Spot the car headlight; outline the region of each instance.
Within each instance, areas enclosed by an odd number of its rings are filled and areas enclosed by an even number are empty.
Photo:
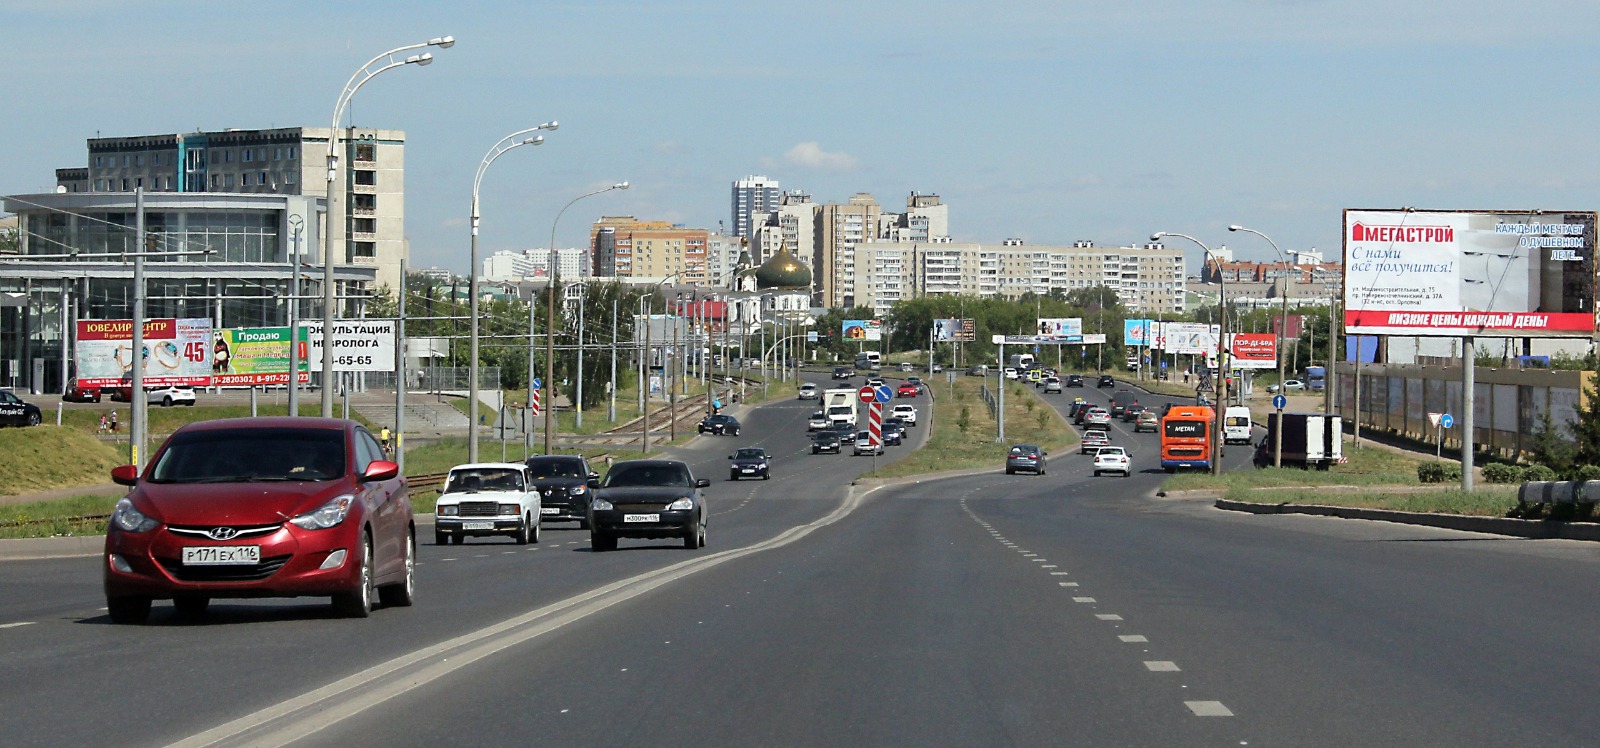
[[[761,463],[757,465],[757,469],[764,470],[768,469],[768,465],[765,463]]]
[[[614,508],[610,502],[602,498],[594,498],[591,503],[591,508],[595,510],[610,510]]]
[[[685,497],[679,499],[664,507],[664,510],[670,511],[675,510],[688,510],[693,509],[694,504],[691,498]]]
[[[160,523],[135,509],[131,501],[124,497],[115,506],[111,522],[124,531],[137,533],[150,531]]]
[[[304,529],[313,530],[328,529],[339,525],[345,520],[354,501],[354,495],[341,495],[331,500],[313,512],[296,517],[290,520],[291,524]]]
[[[569,495],[582,495],[587,489],[586,485],[578,485],[576,486],[569,487],[568,492]]]
[[[498,504],[498,513],[503,516],[506,515],[516,515],[521,513],[519,505],[515,504]]]
[[[438,516],[458,516],[459,507],[456,505],[438,505],[436,509]]]

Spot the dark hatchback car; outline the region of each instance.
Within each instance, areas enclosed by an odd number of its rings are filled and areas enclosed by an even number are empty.
[[[0,426],[36,426],[41,423],[42,415],[39,407],[23,401],[14,394],[8,390],[0,390]]]
[[[599,475],[591,470],[585,459],[580,456],[551,455],[530,457],[525,461],[534,487],[540,494],[541,518],[543,522],[564,521],[577,521],[580,529],[588,529],[587,511],[594,487],[598,485]]]
[[[742,448],[729,456],[730,464],[730,475],[729,480],[738,480],[743,477],[758,477],[764,480],[770,479],[770,457],[764,448]]]
[[[273,417],[226,419],[193,423],[177,429],[155,453],[141,476],[131,464],[112,470],[113,480],[134,489],[118,503],[108,524],[103,562],[104,588],[110,618],[117,623],[141,623],[147,618],[153,599],[171,599],[180,617],[200,616],[214,598],[331,596],[337,613],[366,618],[376,598],[388,606],[409,606],[414,596],[415,528],[406,483],[396,463],[386,460],[377,440],[354,420]]]
[[[1019,444],[1012,447],[1008,453],[1006,463],[1006,474],[1010,475],[1020,471],[1032,472],[1038,475],[1044,475],[1046,471],[1046,452],[1036,445]]]
[[[1064,387],[1084,387],[1084,380],[1082,376],[1078,374],[1070,374],[1064,379]]]
[[[1097,388],[1113,387],[1116,385],[1115,378],[1111,375],[1101,375],[1097,381]]]
[[[831,452],[835,454],[842,454],[843,437],[840,432],[832,430],[824,430],[813,433],[811,448],[811,454],[817,454],[825,452]]]
[[[706,434],[736,436],[739,434],[740,424],[738,420],[732,416],[724,414],[717,414],[705,417],[698,425],[698,433]]]
[[[899,446],[903,444],[906,427],[904,421],[897,418],[890,418],[883,421],[881,425],[881,432],[886,446]]]
[[[834,380],[848,380],[852,378],[854,374],[853,368],[845,367],[835,367],[832,372],[831,377]]]
[[[710,485],[708,479],[695,479],[687,463],[675,460],[632,460],[615,463],[610,469],[590,505],[591,548],[596,552],[614,550],[620,537],[653,539],[682,538],[685,549],[705,547],[708,512],[701,489]]]

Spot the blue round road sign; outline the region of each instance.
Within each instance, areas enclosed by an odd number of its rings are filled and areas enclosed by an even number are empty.
[[[1287,401],[1286,395],[1278,394],[1273,397],[1272,402],[1275,409],[1280,410],[1286,409]]]
[[[536,377],[532,379],[532,385],[533,389],[538,390],[542,390],[542,383],[541,379]]]
[[[1445,429],[1453,428],[1454,420],[1452,414],[1443,414],[1440,419],[1440,425]]]
[[[890,402],[893,398],[893,391],[886,385],[874,387],[874,396],[876,401],[881,403]]]

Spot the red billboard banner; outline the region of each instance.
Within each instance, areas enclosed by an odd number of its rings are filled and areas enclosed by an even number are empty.
[[[77,384],[88,387],[108,387],[128,383],[133,366],[142,360],[143,380],[147,386],[185,385],[202,386],[209,384],[212,371],[211,321],[204,318],[186,319],[158,318],[144,321],[143,354],[135,357],[132,347],[132,324],[130,320],[80,320],[77,324],[77,337],[74,347]]]
[[[1232,358],[1232,366],[1236,368],[1263,369],[1275,368],[1277,363],[1276,348],[1276,336],[1270,333],[1232,334],[1230,342],[1230,351]]]
[[[1287,319],[1287,331],[1284,335],[1285,338],[1293,340],[1302,336],[1304,328],[1304,315],[1289,315],[1285,316],[1280,314],[1272,317],[1272,330],[1274,334],[1278,333],[1283,321]]]
[[[1568,334],[1575,332],[1593,333],[1594,317],[1589,313],[1465,312],[1459,311],[1412,311],[1404,312],[1365,310],[1345,310],[1345,324],[1347,328],[1403,327],[1413,331],[1428,330],[1475,333],[1490,331],[1512,332],[1520,334],[1558,332]]]

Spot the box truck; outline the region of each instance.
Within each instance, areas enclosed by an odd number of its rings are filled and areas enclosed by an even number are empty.
[[[852,426],[857,426],[856,404],[858,393],[857,389],[840,388],[825,390],[823,396],[823,409],[830,423],[846,423]]]
[[[1322,471],[1342,461],[1342,420],[1340,416],[1320,413],[1275,413],[1268,413],[1267,433],[1254,454],[1254,462],[1259,467],[1271,466],[1274,462],[1273,452],[1280,423],[1283,431],[1281,464],[1285,466],[1314,467]]]

